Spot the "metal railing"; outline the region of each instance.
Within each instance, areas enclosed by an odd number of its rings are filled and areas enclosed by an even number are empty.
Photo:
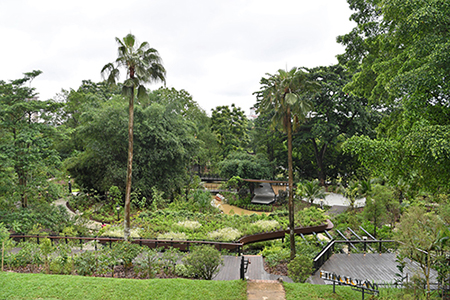
[[[323,264],[330,258],[334,251],[335,245],[336,243],[348,244],[348,251],[350,252],[352,248],[356,249],[355,244],[363,244],[363,251],[366,252],[368,244],[378,243],[378,252],[382,254],[383,243],[398,243],[398,241],[392,240],[351,240],[345,239],[347,240],[333,240],[328,243],[316,256],[313,260],[314,272],[320,269]]]

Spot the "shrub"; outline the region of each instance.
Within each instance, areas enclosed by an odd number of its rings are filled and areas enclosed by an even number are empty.
[[[213,240],[224,241],[233,241],[237,239],[242,236],[242,233],[238,230],[230,227],[226,227],[215,231],[213,232],[208,233],[208,237]]]
[[[188,229],[193,230],[200,228],[202,226],[199,222],[195,221],[191,221],[187,220],[188,221],[181,221],[177,223],[178,226],[183,227]]]
[[[143,250],[140,256],[135,259],[134,269],[137,274],[141,274],[141,278],[142,277],[154,278],[158,272],[160,267],[159,259],[160,260],[159,253],[158,255],[159,248],[155,249],[147,249]]]
[[[90,276],[96,271],[97,261],[95,253],[92,251],[84,251],[74,257],[74,265],[76,270],[79,275],[86,276]]]
[[[196,274],[200,279],[210,280],[218,274],[221,265],[223,265],[223,259],[219,251],[212,246],[204,245],[193,247],[192,251],[182,259],[187,268],[192,274]]]
[[[157,238],[163,240],[187,240],[187,238],[186,233],[182,232],[181,233],[177,232],[169,232],[165,233],[159,234]]]
[[[180,251],[176,248],[168,248],[162,253],[161,260],[162,266],[166,273],[166,274],[170,275],[175,273],[175,269],[178,261],[181,255]]]
[[[299,211],[296,217],[297,222],[300,226],[304,227],[322,225],[320,224],[326,223],[325,222],[327,218],[322,210],[312,206],[311,207],[303,209],[304,210]]]
[[[274,244],[264,247],[264,248],[260,253],[264,258],[266,263],[271,267],[275,267],[277,265],[288,261],[290,256],[290,252],[289,248],[284,248],[282,244],[278,242],[275,242]]]
[[[291,279],[295,282],[305,282],[312,273],[313,269],[313,262],[311,259],[304,255],[297,255],[288,265],[288,274]]]
[[[260,220],[254,223],[254,225],[260,229],[264,231],[272,231],[276,229],[281,226],[280,225],[279,222],[275,220]]]
[[[122,261],[124,265],[125,269],[131,267],[132,265],[133,260],[139,255],[141,251],[141,247],[137,244],[133,244],[129,242],[123,241],[125,242],[118,242],[113,244],[111,251],[111,255],[117,259]]]
[[[186,265],[182,264],[177,264],[175,268],[175,274],[178,276],[190,278],[195,276],[195,274],[193,274],[191,268],[186,267]]]
[[[21,250],[17,253],[16,258],[16,262],[17,260],[16,266],[25,266],[30,265],[30,268],[32,272],[34,272],[34,268],[42,264],[43,262],[42,258],[41,257],[41,252],[38,244],[30,243],[24,242],[26,243],[20,243],[19,247],[21,247]]]
[[[108,226],[106,229],[102,230],[101,236],[114,237],[124,237],[123,227],[115,226]],[[139,238],[141,229],[137,228],[133,228],[130,232],[130,236],[133,238]]]

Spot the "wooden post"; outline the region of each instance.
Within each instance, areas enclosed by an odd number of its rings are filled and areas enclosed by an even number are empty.
[[[1,270],[3,273],[4,269],[4,240],[2,240],[2,257]]]

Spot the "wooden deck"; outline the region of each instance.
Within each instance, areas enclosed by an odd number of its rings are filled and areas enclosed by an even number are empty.
[[[395,273],[398,273],[396,259],[396,255],[391,253],[375,254],[370,253],[365,254],[359,253],[354,253],[350,254],[333,254],[330,258],[308,281],[315,284],[333,284],[330,282],[324,282],[320,277],[319,272],[322,270],[335,273],[341,276],[346,276],[357,279],[365,280],[369,280],[380,284],[385,283],[393,283],[395,279]],[[408,274],[409,279],[415,274],[420,272],[418,264],[407,259],[407,265],[405,269],[404,275]],[[436,282],[437,272],[432,270],[431,275],[431,282]]]
[[[290,278],[283,276],[271,274],[267,273],[264,269],[262,256],[258,255],[245,255],[244,258],[249,259],[249,263],[247,272],[245,275],[248,279],[255,280],[276,280],[281,277],[287,282],[293,282]],[[224,260],[224,266],[222,266],[218,275],[213,280],[236,280],[240,279],[240,272],[241,256],[223,256]]]

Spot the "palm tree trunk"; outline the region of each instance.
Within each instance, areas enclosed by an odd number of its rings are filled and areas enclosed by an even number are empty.
[[[321,186],[325,187],[325,178],[326,178],[324,165],[323,162],[324,157],[326,149],[327,149],[327,144],[325,141],[319,152],[318,146],[315,140],[316,139],[311,139],[311,140],[313,144],[316,161],[318,168],[318,175]]]
[[[125,205],[124,209],[125,213],[124,220],[124,239],[128,242],[130,235],[130,198],[131,194],[132,172],[133,150],[133,137],[134,115],[134,88],[131,88],[131,93],[129,101],[129,112],[128,135],[129,138],[128,143],[128,150],[127,173],[126,186],[125,201]]]
[[[290,258],[292,261],[295,257],[296,253],[295,245],[294,220],[294,215],[293,192],[293,170],[292,147],[292,129],[290,108],[288,108],[287,113],[287,131],[288,153],[288,175],[289,199],[288,206],[289,212],[290,246],[291,253]]]

